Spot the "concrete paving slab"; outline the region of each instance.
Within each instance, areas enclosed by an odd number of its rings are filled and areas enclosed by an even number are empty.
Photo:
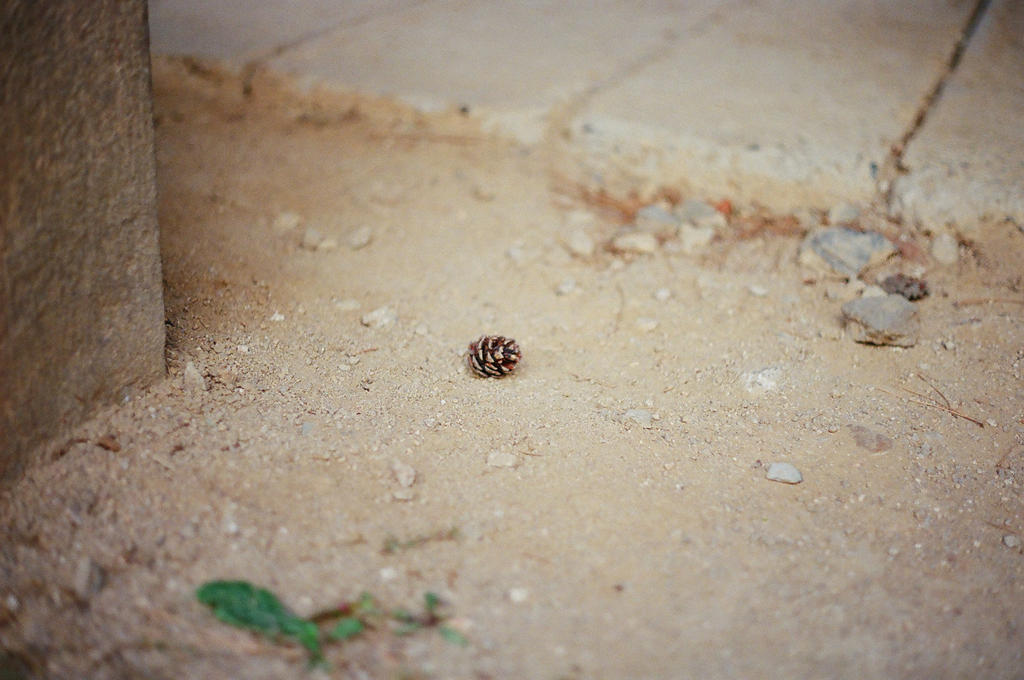
[[[1008,218],[1024,226],[1024,4],[1013,0],[995,0],[981,21],[960,62],[918,134],[910,143],[903,159],[910,173],[896,181],[893,194],[894,211],[928,228],[937,229],[948,226],[970,231],[983,218]]]
[[[561,176],[586,183],[668,184],[698,196],[727,196],[781,210],[810,205],[824,208],[839,201],[870,202],[879,200],[878,180],[892,145],[906,134],[934,85],[947,75],[947,61],[974,7],[963,0],[801,2],[708,0],[702,3],[608,0],[584,4],[541,0],[503,4],[477,0],[310,2],[215,0],[152,0],[153,51],[219,58],[241,67],[254,60],[313,84],[394,96],[427,111],[466,106],[486,124],[549,151]],[[1012,122],[1021,105],[1020,3],[1000,0],[993,5],[973,45],[903,159],[913,172],[896,183],[894,208],[922,221],[970,221],[983,212],[1020,213],[1020,165],[1004,141],[1019,127]],[[979,95],[987,99],[985,112],[970,108]]]
[[[344,2],[277,0],[149,0],[151,51],[163,55],[182,55],[221,60],[235,67],[243,67],[247,61],[266,57],[287,46],[313,37],[341,25],[356,26],[370,18],[418,3],[407,0],[348,0]]]
[[[537,2],[494,3],[483,0],[445,0],[409,7],[407,11],[382,16],[354,28],[345,26],[289,50],[270,62],[271,67],[291,73],[317,77],[327,83],[373,93],[395,96],[428,110],[465,105],[497,115],[521,113],[543,126],[544,115],[653,51],[660,50],[673,31],[685,31],[715,9],[715,4],[669,6],[659,2],[632,2],[625,0],[602,0],[584,5],[545,0]],[[540,136],[536,128],[529,132],[523,134],[534,141]]]
[[[866,0],[823,3],[798,3],[779,1],[723,5],[711,22],[679,37],[671,52],[597,93],[573,121],[574,137],[592,156],[666,182],[691,186],[697,193],[738,197],[781,209],[846,200],[870,202],[876,194],[875,176],[891,145],[912,122],[920,102],[940,76],[971,8],[965,4],[936,0],[883,4]]]

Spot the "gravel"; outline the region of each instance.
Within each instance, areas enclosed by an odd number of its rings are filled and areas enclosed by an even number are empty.
[[[951,265],[956,263],[959,258],[959,245],[956,239],[951,234],[943,232],[935,236],[932,242],[931,249],[932,257],[939,263],[943,265]]]

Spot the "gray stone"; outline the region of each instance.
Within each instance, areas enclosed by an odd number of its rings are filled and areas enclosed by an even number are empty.
[[[800,484],[803,480],[802,474],[796,467],[787,462],[774,462],[769,465],[766,474],[766,479],[789,484]]]
[[[679,226],[679,219],[674,215],[659,205],[651,204],[643,207],[636,213],[635,224],[637,230],[654,234],[672,236]]]
[[[1013,549],[1017,549],[1021,547],[1022,543],[1021,539],[1017,536],[1013,534],[1007,534],[1002,537],[1002,541],[1003,545],[1009,548]]]
[[[22,470],[29,450],[40,442],[63,434],[103,404],[121,400],[164,375],[164,313],[156,211],[154,140],[145,0],[69,0],[62,2],[4,2],[0,56],[0,256],[0,447],[0,478],[12,479]]]
[[[855,341],[868,344],[910,347],[917,343],[920,329],[916,305],[899,295],[892,294],[884,297],[861,298],[845,303],[842,307],[843,315]]]
[[[727,225],[727,220],[715,207],[704,201],[690,198],[675,209],[675,213],[681,221],[697,227],[707,227],[712,229],[721,228]]]
[[[822,230],[809,234],[801,245],[800,263],[819,269],[829,269],[850,278],[856,277],[866,267],[883,261],[896,252],[894,246],[879,232],[860,232],[844,227],[836,227]]]

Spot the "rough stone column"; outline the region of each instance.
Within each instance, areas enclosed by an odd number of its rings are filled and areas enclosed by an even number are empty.
[[[0,480],[14,478],[22,469],[33,446],[62,433],[103,404],[120,399],[164,374],[164,339],[162,285],[156,217],[154,150],[146,0],[0,0]]]

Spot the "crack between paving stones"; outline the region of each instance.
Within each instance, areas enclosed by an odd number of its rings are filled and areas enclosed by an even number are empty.
[[[876,186],[883,205],[891,208],[893,188],[897,177],[909,171],[903,163],[903,159],[909,145],[921,130],[932,110],[937,106],[947,83],[956,71],[970,41],[991,4],[991,0],[976,0],[974,7],[965,24],[948,58],[944,69],[932,87],[923,98],[910,124],[897,142],[893,143],[882,168],[879,173]]]
[[[548,116],[549,121],[546,127],[541,147],[547,154],[546,166],[553,175],[559,153],[563,149],[560,140],[568,144],[571,136],[570,123],[577,114],[582,109],[599,94],[619,84],[643,69],[665,58],[677,47],[680,35],[670,29],[666,34],[665,42],[658,45],[616,71],[590,85],[561,105],[554,106]],[[687,36],[699,35],[707,29],[733,6],[742,2],[735,2],[728,6],[719,8],[701,19],[684,31]]]
[[[243,94],[250,95],[252,90],[252,82],[255,77],[266,65],[269,61],[287,52],[338,29],[356,27],[380,17],[407,11],[434,1],[435,0],[417,0],[410,5],[404,5],[380,12],[371,11],[357,17],[344,19],[329,25],[303,34],[289,41],[277,45],[254,56],[247,60],[241,70]]]

